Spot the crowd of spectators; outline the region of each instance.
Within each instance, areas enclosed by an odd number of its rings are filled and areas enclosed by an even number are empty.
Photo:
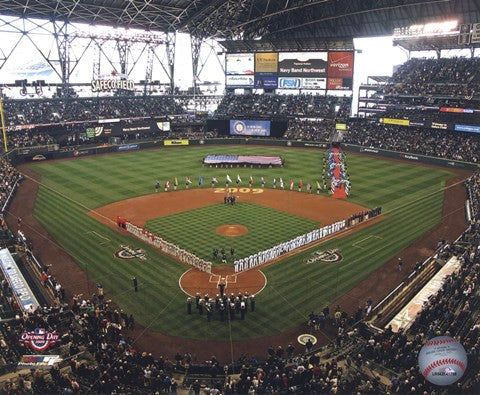
[[[42,132],[22,131],[17,132],[12,132],[8,134],[8,149],[42,146],[56,143],[56,139],[47,133]],[[3,137],[1,140],[2,148],[3,146]]]
[[[182,114],[186,113],[184,109],[172,96],[128,96],[123,97],[72,98],[68,100],[60,99],[36,99],[4,100],[5,121],[7,126],[15,126],[27,124],[42,124],[117,118],[132,118]]]
[[[477,172],[466,180],[466,184],[468,192],[468,198],[470,206],[472,219],[476,220],[480,220],[480,173]]]
[[[387,94],[403,95],[440,96],[456,96],[469,98],[480,95],[480,58],[471,58],[457,57],[455,58],[423,59],[419,58],[410,59],[399,67],[394,73],[388,84],[382,86],[382,91]]]
[[[286,131],[284,137],[288,139],[299,139],[309,141],[329,141],[330,135],[334,128],[334,124],[329,121],[315,121],[303,119],[290,119],[288,122],[288,126]]]
[[[306,117],[306,116],[322,118],[348,117],[350,115],[351,103],[351,97],[326,96],[305,94],[291,95],[267,94],[246,94],[242,95],[228,94],[223,97],[214,115],[221,116],[262,116],[266,117],[285,116]]]
[[[450,246],[448,252],[450,257],[455,256],[460,260],[460,267],[458,271],[447,277],[440,291],[428,299],[408,330],[400,330],[394,333],[389,326],[385,331],[370,334],[365,340],[364,345],[359,352],[351,357],[353,363],[362,364],[372,361],[395,372],[390,388],[393,393],[430,393],[436,388],[427,382],[419,371],[417,363],[417,356],[422,346],[427,340],[437,336],[452,336],[459,340],[463,345],[467,353],[469,377],[458,383],[454,391],[474,393],[480,389],[479,361],[480,351],[480,294],[477,286],[480,275],[480,223],[473,222],[458,242]]]
[[[473,133],[461,133],[438,129],[399,126],[395,125],[386,125],[369,122],[359,121],[350,123],[348,132],[344,136],[344,142],[363,146],[431,156],[462,161],[475,162],[479,162],[480,144],[480,135]]]
[[[376,113],[376,117],[381,117],[403,119],[408,119],[414,122],[423,122],[452,123],[466,125],[480,125],[480,112],[471,114],[466,113],[444,112],[434,109],[435,110],[421,109],[403,109],[387,108],[384,112]]]
[[[11,163],[4,159],[0,159],[0,209],[4,206],[16,186],[17,182],[21,179],[21,175]]]
[[[386,125],[361,119],[350,119],[348,126],[348,131],[343,133],[343,142],[362,146],[403,152],[478,163],[480,159],[480,135],[473,133],[462,133],[439,129],[400,126],[396,125]],[[285,136],[290,139],[298,139],[323,142],[328,142],[335,127],[334,123],[324,122],[291,120]]]

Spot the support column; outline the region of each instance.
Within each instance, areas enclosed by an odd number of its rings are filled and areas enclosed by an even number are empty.
[[[203,40],[203,38],[202,37],[194,36],[190,35],[191,41],[191,47],[192,61],[193,81],[194,95],[196,94],[197,90],[197,83],[199,75],[201,70],[199,70],[198,66],[200,55],[200,51]]]
[[[117,50],[119,55],[120,68],[120,72],[122,75],[122,77],[128,74],[128,55],[130,44],[130,42],[126,40],[117,40],[116,43]]]
[[[61,97],[67,97],[70,95],[70,91],[69,80],[71,72],[70,71],[70,43],[68,35],[68,22],[57,22],[53,22],[54,33],[54,37],[56,42],[58,54],[59,59],[58,60],[60,68],[59,73],[61,80],[62,88]],[[51,62],[54,62],[53,58],[48,60]]]
[[[174,73],[175,69],[175,59],[176,37],[176,32],[166,32],[166,51],[168,63],[169,76],[170,82],[170,93],[174,95],[175,87]]]

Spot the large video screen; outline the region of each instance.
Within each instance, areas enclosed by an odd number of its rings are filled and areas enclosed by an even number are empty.
[[[270,136],[270,131],[271,121],[243,120],[230,120],[230,135],[241,136],[257,136],[266,137]]]
[[[254,54],[245,54],[226,54],[226,76],[233,75],[254,75]]]

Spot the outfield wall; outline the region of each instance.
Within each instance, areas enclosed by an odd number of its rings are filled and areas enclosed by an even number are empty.
[[[124,152],[150,148],[169,148],[173,146],[223,145],[253,145],[281,147],[293,147],[327,149],[328,143],[322,142],[318,142],[291,140],[269,139],[264,138],[260,139],[244,138],[215,138],[211,139],[189,140],[186,139],[164,140],[141,142],[110,146],[106,146],[86,147],[77,149],[67,148],[62,148],[54,152],[47,150],[40,152],[36,146],[34,152],[30,152],[28,149],[16,150],[8,152],[8,156],[15,164],[34,160],[35,155],[42,155],[47,159],[57,159],[81,157],[91,155],[119,152]],[[416,154],[386,150],[371,147],[367,147],[351,144],[342,144],[342,150],[363,153],[375,156],[398,159],[410,162],[427,164],[452,168],[470,170],[476,170],[480,169],[480,164],[439,158]]]

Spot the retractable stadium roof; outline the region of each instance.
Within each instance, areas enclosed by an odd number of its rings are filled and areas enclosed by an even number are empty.
[[[142,29],[156,31],[184,31],[200,37],[216,37],[230,39],[253,39],[261,37],[268,39],[300,39],[316,37],[335,38],[390,35],[394,28],[435,21],[457,19],[464,24],[480,21],[480,0],[274,0],[0,0],[0,14],[12,16],[107,25]]]

